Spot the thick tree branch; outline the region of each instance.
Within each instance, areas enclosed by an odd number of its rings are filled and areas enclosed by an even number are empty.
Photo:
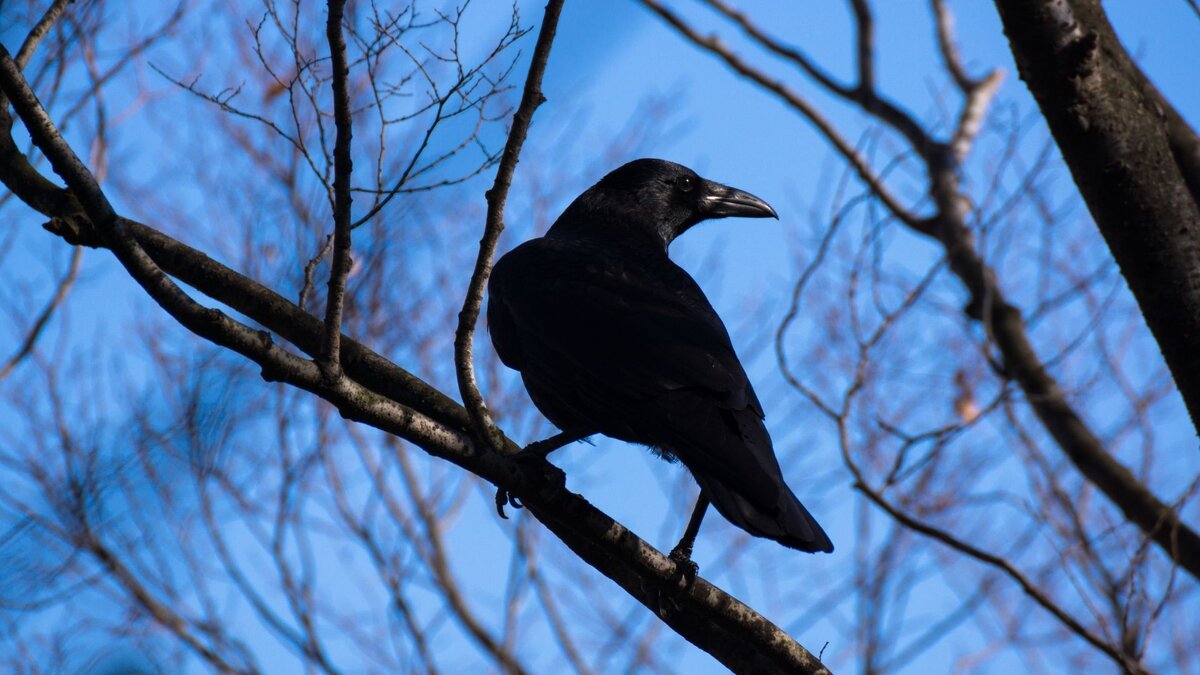
[[[499,449],[503,447],[497,440],[498,433],[479,391],[474,370],[473,336],[481,308],[486,282],[492,268],[492,260],[499,237],[504,228],[504,210],[513,175],[535,111],[544,101],[541,86],[564,0],[550,0],[546,7],[519,104],[499,164],[492,188],[486,192],[487,208],[485,228],[455,334],[455,364],[460,394],[478,435],[492,447]]]
[[[786,48],[719,0],[707,1],[769,51],[796,64],[830,92],[857,104],[906,138],[926,164],[930,194],[936,207],[934,215],[920,219],[888,196],[881,179],[809,103],[740,58],[715,37],[702,37],[695,29],[655,0],[640,0],[688,40],[717,57],[739,73],[780,98],[816,126],[897,219],[915,231],[937,240],[944,247],[952,270],[971,295],[965,311],[972,319],[982,322],[1002,356],[1005,375],[1015,380],[1042,424],[1080,472],[1098,487],[1127,517],[1153,539],[1164,552],[1196,578],[1200,580],[1200,536],[1180,520],[1175,510],[1158,498],[1125,467],[1115,460],[1071,404],[1034,349],[1019,309],[1007,299],[992,270],[978,253],[974,235],[968,225],[969,200],[961,188],[958,165],[964,159],[1000,79],[996,72],[980,80],[971,80],[950,144],[931,137],[915,118],[862,84],[870,81],[869,72],[857,87],[844,87],[818,75],[822,71],[797,52]],[[857,19],[871,21],[869,11],[862,0],[853,0]],[[859,26],[860,41],[872,35],[870,27]],[[860,59],[871,52],[869,47],[860,49]],[[1200,266],[1195,265],[1193,257],[1193,271],[1200,276]],[[1200,359],[1192,359],[1199,369]]]
[[[1163,95],[1138,66],[1137,74],[1142,86],[1143,93],[1150,99],[1158,112],[1163,115],[1170,148],[1194,201],[1200,205],[1200,137],[1173,105]]]
[[[275,331],[312,356],[320,353],[324,324],[274,292],[152,228],[117,216],[87,171],[62,140],[7,53],[0,46],[0,87],[22,103],[16,108],[41,149],[72,188],[65,192],[30,168],[9,137],[0,141],[0,165],[26,164],[0,172],[0,178],[19,178],[5,185],[27,203],[55,218],[48,228],[76,243],[110,248],[150,295],[184,326],[204,338],[248,357],[263,368],[263,375],[305,389],[334,404],[345,418],[365,423],[409,441],[433,455],[448,460],[520,497],[531,513],[584,560],[649,608],[657,608],[659,592],[674,592],[674,563],[639,537],[563,486],[561,473],[547,462],[519,463],[502,454],[480,450],[472,440],[472,423],[466,411],[435,389],[361,345],[343,336],[343,376],[330,380],[314,364],[275,345],[268,333],[250,328],[217,311],[197,305],[167,278],[167,273]],[[678,598],[679,609],[661,617],[671,628],[736,672],[828,673],[816,657],[752,609],[700,578],[695,584]],[[517,445],[502,436],[498,439],[511,452]]]
[[[1034,95],[1096,223],[1119,266],[1163,354],[1196,427],[1200,428],[1200,331],[1200,218],[1200,209],[1173,153],[1167,127],[1153,98],[1143,94],[1143,77],[1118,39],[1098,0],[995,0],[1022,78]]]

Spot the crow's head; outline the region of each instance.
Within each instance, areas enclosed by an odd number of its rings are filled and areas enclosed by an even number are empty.
[[[603,232],[608,229],[615,235],[622,231],[650,235],[665,247],[681,234],[699,222],[709,219],[734,216],[779,218],[774,209],[761,199],[747,192],[704,179],[685,166],[659,159],[637,159],[615,169],[577,198],[563,214],[552,230]]]

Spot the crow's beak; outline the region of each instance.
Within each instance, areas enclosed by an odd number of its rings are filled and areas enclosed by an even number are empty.
[[[701,209],[705,218],[713,218],[737,216],[744,217],[772,217],[778,219],[777,213],[771,206],[761,199],[747,192],[734,188],[710,181],[706,181],[706,193],[701,200]]]

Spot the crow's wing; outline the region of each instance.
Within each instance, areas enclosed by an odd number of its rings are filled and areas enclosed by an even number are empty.
[[[747,531],[804,551],[832,551],[832,542],[784,482],[763,418],[763,411],[719,317],[691,276],[660,254],[648,259],[595,242],[542,238],[520,246],[497,262],[490,286],[488,317],[493,342],[504,363],[520,371],[533,401],[551,421],[564,430],[598,433],[659,448],[679,458],[688,468],[723,516]]]
[[[693,471],[720,481],[760,508],[773,513],[779,506],[781,491],[787,492],[763,422],[763,411],[719,317],[691,276],[662,256],[645,262],[597,244],[543,238],[529,241],[497,262],[490,285],[489,326],[496,350],[506,364],[520,371],[536,404],[557,426],[580,428],[662,448],[677,456]]]

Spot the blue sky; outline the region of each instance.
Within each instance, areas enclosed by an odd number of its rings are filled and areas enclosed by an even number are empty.
[[[803,248],[809,207],[829,197],[819,191],[831,163],[829,146],[802,119],[681,39],[634,3],[614,0],[581,0],[567,2],[544,87],[548,102],[537,113],[522,167],[554,155],[567,170],[605,152],[649,100],[669,110],[662,121],[671,132],[656,136],[637,153],[670,159],[693,167],[707,177],[749,190],[770,202],[780,212],[780,221],[727,220],[699,226],[675,245],[672,256],[697,277],[730,327],[743,352],[758,338],[742,319],[752,309],[766,317],[764,329],[772,332],[784,309],[790,281],[810,253]],[[600,439],[594,448],[580,444],[555,454],[555,462],[568,471],[568,485],[665,550],[675,541],[687,514],[671,511],[666,489],[681,473],[634,447]],[[1200,121],[1200,87],[1195,87],[1195,45],[1200,43],[1200,21],[1183,2],[1119,0],[1105,5],[1128,48],[1136,54],[1154,81],[1193,123]],[[931,93],[945,84],[928,76],[938,68],[925,2],[875,2],[878,22],[878,82],[882,89],[925,120],[934,113]],[[826,433],[813,429],[792,430],[795,404],[773,378],[773,364],[768,357],[752,363],[751,374],[769,411],[769,424],[789,427],[787,439],[807,449],[788,479],[836,541],[848,539],[856,518],[853,491],[846,481],[807,498],[809,473],[839,461]],[[121,340],[123,327],[150,305],[106,254],[88,253],[84,284],[72,299],[71,324],[55,327],[54,342],[67,351],[84,350],[95,340]],[[850,16],[841,3],[761,1],[741,6],[845,79],[851,76]],[[825,573],[848,564],[845,558],[801,556],[774,570],[750,564],[753,553],[736,570],[705,569],[705,561],[717,560],[733,530],[713,514],[706,523],[695,553],[704,573],[780,622],[796,613],[773,596],[768,574],[806,575],[810,566]],[[963,56],[974,74],[995,65],[1007,73],[999,99],[1029,109],[1033,104],[1016,73],[992,4],[954,1]],[[493,519],[462,519],[450,543],[458,560],[477,561],[480,549],[506,541]],[[948,672],[957,657],[980,646],[982,638],[966,630],[958,642],[944,641],[915,661],[908,672]],[[502,252],[531,234],[531,215],[519,195],[532,172],[518,169]],[[851,140],[866,129],[862,116],[803,85],[799,90],[823,106]],[[63,247],[43,236],[23,250],[31,275],[45,274],[44,256],[64,257]],[[836,654],[839,625],[825,620],[806,627],[795,636],[812,649],[830,641]],[[475,2],[472,30],[485,34],[507,15],[506,3]],[[679,663],[681,672],[722,672],[709,657],[689,647]],[[481,564],[458,571],[484,588],[496,582],[495,569]],[[159,158],[150,142],[124,166],[154,166]],[[524,22],[540,21],[541,2],[522,3]],[[601,175],[582,171],[566,178],[583,188]],[[102,366],[127,376],[124,360],[111,356]],[[927,243],[910,242],[913,257],[933,255]],[[747,47],[730,29],[721,30],[735,50]],[[990,673],[1015,667],[1012,660],[997,659]],[[1193,441],[1189,432],[1167,429],[1184,445]],[[852,660],[842,654],[842,670],[854,670]],[[521,46],[526,54],[532,49],[532,34]],[[710,16],[688,4],[705,24]],[[477,514],[489,506],[482,500],[472,507]],[[98,401],[97,417],[104,417],[104,401]],[[569,134],[561,129],[581,119]]]
[[[672,110],[671,123],[678,131],[645,152],[695,167],[701,174],[754,192],[770,201],[780,213],[780,221],[720,221],[697,227],[673,246],[673,257],[701,279],[707,293],[731,326],[748,307],[762,305],[771,324],[781,316],[787,282],[807,255],[797,249],[796,230],[807,227],[807,206],[823,199],[814,189],[828,165],[831,149],[808,124],[630,3],[568,2],[545,87],[550,102],[537,113],[543,130],[560,111],[586,108],[594,125],[572,138],[572,148],[539,146],[538,125],[531,134],[531,152],[601,153],[608,139],[604,131],[618,127],[649,97],[666,97]],[[1195,45],[1200,43],[1200,21],[1183,2],[1124,2],[1105,2],[1123,40],[1157,84],[1192,123],[1200,121],[1200,87],[1195,87]],[[932,41],[933,29],[924,3],[878,2],[875,6],[878,29],[878,82],[881,89],[921,118],[932,119],[932,91],[945,85],[928,74],[940,72]],[[589,498],[660,545],[669,545],[676,532],[645,513],[661,501],[629,502],[628,494],[655,495],[654,480],[645,474],[664,471],[650,459],[630,464],[636,452],[601,441],[599,449],[566,450],[556,461],[574,477],[586,463]],[[843,78],[852,77],[850,17],[843,3],[749,2],[738,6]],[[1013,102],[1029,111],[1034,105],[1017,73],[992,4],[953,2],[963,57],[974,76],[993,66],[1006,72],[997,107]],[[813,507],[835,541],[846,541],[853,524],[853,492],[846,483]],[[969,629],[927,651],[905,672],[949,672],[958,657],[976,647]],[[852,141],[862,132],[864,120],[857,112],[831,102],[814,87],[801,85],[799,90],[819,103]],[[714,560],[729,529],[709,522],[701,534],[696,560]],[[771,591],[737,582],[747,569],[718,574],[717,581],[747,595],[752,605]],[[815,649],[827,640],[837,641],[837,629],[818,623],[796,637]],[[1166,424],[1163,429],[1181,451],[1195,447],[1189,428]],[[690,672],[720,672],[707,657],[689,651],[683,670]],[[801,574],[804,567],[846,564],[835,555],[826,560],[798,556],[790,573]],[[838,461],[829,438],[809,449],[818,463]],[[769,424],[778,425],[786,402],[766,400]],[[767,360],[751,371],[761,391],[774,365]],[[722,269],[718,278],[706,277],[702,265],[716,251]],[[1020,664],[998,658],[986,672],[1010,672]],[[722,26],[721,37],[740,51],[746,47],[731,29]],[[502,249],[519,243],[520,225],[514,223],[502,243]],[[930,256],[930,245],[913,241],[913,256]],[[788,476],[803,499],[806,475]],[[734,339],[742,347],[755,336],[734,330]],[[1194,464],[1181,455],[1179,469],[1194,472]]]

